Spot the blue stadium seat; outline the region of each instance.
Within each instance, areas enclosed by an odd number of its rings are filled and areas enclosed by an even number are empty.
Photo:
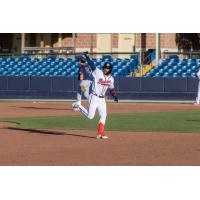
[[[6,65],[6,61],[4,59],[1,63],[2,66]]]
[[[175,74],[174,72],[172,76],[174,77],[178,77],[179,76],[177,72],[175,72]]]
[[[73,70],[70,74],[70,76],[73,76],[71,77],[75,76],[75,72]]]
[[[178,70],[178,66],[176,65],[175,66],[174,65],[172,69],[174,70],[172,71],[177,71]]]
[[[2,74],[4,70],[4,68],[0,68],[0,74]]]
[[[188,59],[188,62],[192,63],[196,63],[197,61],[197,59]]]
[[[15,70],[16,72],[17,75],[21,70],[22,69],[18,68]]]
[[[191,69],[187,69],[186,73],[189,74],[193,73],[192,72],[192,70]]]
[[[191,77],[196,77],[196,73],[192,72],[194,73],[191,73]]]
[[[197,66],[192,66],[191,69],[192,71],[196,71],[197,70]]]
[[[168,70],[169,75],[171,75],[173,72],[173,70],[171,69]]]
[[[187,77],[187,75],[184,71],[184,73],[182,73],[182,77]]]
[[[159,77],[163,75],[162,73],[156,73],[156,74],[152,76],[154,77]]]
[[[113,76],[115,77],[119,74],[116,72],[112,74],[114,75]]]
[[[67,74],[67,72],[65,70],[63,73],[62,71],[62,76],[66,76]]]
[[[156,73],[164,73],[164,69],[160,69],[159,72]]]
[[[74,70],[79,67],[76,67],[76,65],[73,65],[72,64],[71,69]]]
[[[188,68],[185,64],[182,68],[182,71],[185,72]]]
[[[72,76],[77,76],[79,65],[76,61],[75,57],[71,58],[57,58],[54,56],[48,56],[44,58],[36,58],[30,59],[32,58],[26,55],[24,55],[18,58],[0,58],[0,75],[9,75],[21,76],[19,75],[28,76],[52,76],[54,75],[59,76],[63,76],[67,75]],[[118,76],[126,76],[130,73],[135,69],[138,69],[137,65],[138,61],[138,56],[136,55],[131,55],[130,58],[114,58],[110,55],[105,55],[101,58],[92,58],[92,59],[95,63],[95,65],[101,69],[105,62],[106,61],[112,62],[113,66],[113,74],[117,75]]]
[[[168,63],[167,67],[168,66],[170,68],[171,68],[177,64],[175,63]]]
[[[178,64],[177,62],[177,67],[180,68],[188,63],[180,62]]]
[[[163,67],[163,69],[166,73],[170,68],[170,66],[166,65]]]
[[[168,77],[169,76],[168,72],[165,72],[163,76],[164,77]]]
[[[28,76],[32,76],[33,74],[32,70],[31,72],[30,70],[27,74]]]

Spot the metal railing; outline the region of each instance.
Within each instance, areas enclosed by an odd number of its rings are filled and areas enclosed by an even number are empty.
[[[83,52],[77,52],[75,53],[71,51],[61,52],[55,52],[49,51],[50,49],[47,51],[41,52],[37,51],[26,53],[26,52],[22,54],[16,53],[4,53],[0,54],[0,57],[15,57],[15,58],[23,56],[29,56],[33,58],[42,58],[51,56],[60,57],[67,57],[65,58],[72,57],[78,55],[83,54]],[[101,57],[105,55],[109,55],[115,58],[130,58],[132,54],[133,55],[137,55],[139,59],[140,55],[138,52],[91,52],[93,53],[88,52],[88,55],[92,57]]]
[[[170,52],[166,50],[166,52],[165,50],[162,54],[162,58],[164,59],[172,57],[176,57],[176,56],[181,59],[194,59],[192,58],[200,59],[200,51],[191,51],[175,52]]]
[[[45,48],[39,47],[25,47],[21,50],[25,53],[24,54],[50,54],[54,53],[52,54],[63,53],[73,53],[75,52],[75,48],[73,47],[43,47]]]

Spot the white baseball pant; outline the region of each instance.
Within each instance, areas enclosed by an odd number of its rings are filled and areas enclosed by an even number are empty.
[[[96,110],[97,108],[100,118],[99,123],[103,123],[105,125],[107,115],[107,111],[105,98],[101,98],[97,96],[93,95],[95,94],[90,94],[89,101],[89,106],[88,110],[86,109],[81,105],[79,105],[79,111],[85,116],[89,119],[93,119],[95,115]]]

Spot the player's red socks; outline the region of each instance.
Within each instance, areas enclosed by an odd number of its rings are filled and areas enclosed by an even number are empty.
[[[98,135],[99,135],[103,136],[104,128],[104,124],[100,122],[98,126]]]

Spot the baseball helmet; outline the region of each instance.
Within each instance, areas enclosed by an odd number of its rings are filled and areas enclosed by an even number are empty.
[[[78,61],[76,62],[81,62],[85,63],[86,61],[84,56],[80,55],[81,56],[77,56],[76,60]]]
[[[113,67],[111,63],[107,62],[106,62],[103,67],[103,70],[105,68],[109,69],[109,71],[106,75],[110,74],[112,71]]]

